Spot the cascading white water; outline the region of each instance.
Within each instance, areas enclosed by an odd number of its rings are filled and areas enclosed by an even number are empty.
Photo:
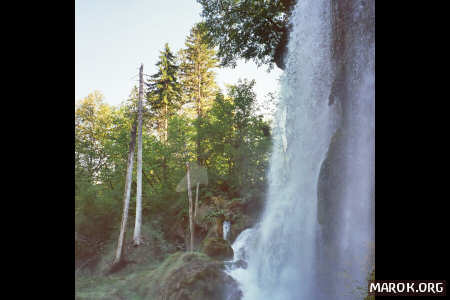
[[[228,235],[230,228],[230,222],[228,221],[224,221],[223,224],[223,239],[226,240],[228,239]]]
[[[346,59],[344,83],[339,88],[346,91],[345,98],[331,102],[338,75],[332,58],[333,48],[332,0],[298,0],[291,19],[293,26],[288,46],[287,65],[281,81],[281,98],[274,130],[274,146],[270,164],[268,197],[260,223],[254,228],[243,231],[232,245],[235,252],[234,262],[245,261],[245,266],[231,268],[227,271],[241,286],[244,300],[275,299],[279,300],[308,299],[361,299],[361,295],[357,293],[357,288],[366,286],[365,278],[373,265],[373,244],[374,130],[374,71],[373,42],[357,35],[347,48],[353,51],[350,60]],[[324,180],[328,168],[343,168],[331,174],[335,177],[341,177],[335,194],[319,203],[318,194],[335,189],[333,185]],[[357,20],[367,7],[365,1],[348,0],[353,3],[350,20]]]

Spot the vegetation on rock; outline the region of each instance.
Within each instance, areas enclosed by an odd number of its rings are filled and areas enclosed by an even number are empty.
[[[229,260],[233,258],[233,250],[230,245],[228,241],[225,240],[221,237],[216,237],[212,236],[207,238],[203,241],[202,250],[204,253],[213,258],[220,260]]]
[[[229,276],[223,272],[223,263],[216,261],[201,253],[195,252],[177,252],[167,257],[156,269],[149,266],[145,269],[140,269],[125,273],[119,273],[105,277],[85,277],[76,281],[76,299],[138,299],[167,300],[196,300],[200,299],[209,300],[231,299],[236,300],[240,299],[241,293],[235,281]]]

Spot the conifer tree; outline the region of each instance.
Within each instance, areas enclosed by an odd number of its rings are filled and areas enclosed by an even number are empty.
[[[180,51],[181,61],[181,79],[183,90],[184,101],[193,103],[197,120],[196,125],[197,132],[196,143],[197,160],[200,165],[204,165],[205,159],[201,144],[202,134],[202,126],[206,111],[211,108],[213,102],[218,89],[215,80],[215,75],[213,68],[218,67],[218,61],[215,56],[215,51],[206,44],[203,39],[204,33],[199,25],[192,28],[190,33],[186,40],[185,44],[186,48]]]
[[[206,159],[202,145],[202,138],[203,134],[202,129],[206,111],[211,108],[218,88],[215,82],[215,74],[212,69],[218,66],[218,61],[215,56],[215,51],[206,44],[203,39],[204,33],[200,26],[196,25],[191,30],[189,35],[186,39],[185,48],[180,51],[181,62],[180,66],[181,70],[181,79],[183,90],[184,101],[189,102],[194,104],[196,119],[195,123],[196,131],[196,151],[197,161],[200,166],[204,166]],[[192,198],[190,188],[190,182],[188,182],[189,204],[189,219],[191,236],[190,245],[190,250],[193,251],[194,227],[194,217],[192,209]],[[198,207],[199,183],[196,184],[196,207]],[[189,165],[187,167],[189,172]]]
[[[158,72],[152,75],[149,83],[147,84],[148,88],[147,99],[155,115],[160,138],[160,141],[167,146],[168,138],[168,123],[169,119],[181,106],[181,90],[178,78],[179,67],[176,62],[176,57],[170,49],[168,44],[166,43],[163,51],[160,52],[159,61],[155,64],[158,68]],[[167,188],[168,173],[167,158],[167,154],[164,154],[162,160],[163,189]]]
[[[159,61],[155,64],[158,68],[158,72],[151,76],[150,82],[146,84],[148,85],[147,99],[152,109],[156,114],[159,120],[160,120],[158,126],[161,142],[166,143],[168,138],[168,121],[171,115],[173,115],[181,105],[181,89],[178,80],[178,75],[179,67],[176,63],[176,58],[166,42],[164,50],[160,52]]]

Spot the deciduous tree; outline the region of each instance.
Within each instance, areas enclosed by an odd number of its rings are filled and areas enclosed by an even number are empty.
[[[249,0],[243,0],[239,1],[231,0],[196,0],[202,5],[203,9],[201,14],[204,19],[203,25],[206,33],[205,38],[213,45],[218,47],[218,54],[224,66],[236,66],[237,60],[242,58],[246,60],[253,59],[258,65],[267,64],[272,66],[275,61],[280,68],[284,68],[284,64],[282,60],[283,54],[288,40],[289,26],[289,18],[296,0],[275,0],[271,1]]]

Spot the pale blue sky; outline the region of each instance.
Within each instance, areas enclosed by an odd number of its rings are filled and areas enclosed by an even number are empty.
[[[184,41],[194,23],[201,21],[201,6],[194,0],[76,0],[75,7],[75,20],[76,24],[75,41],[75,100],[83,98],[93,91],[98,90],[104,94],[107,102],[115,106],[127,98],[133,85],[137,84],[137,74],[140,63],[144,63],[144,73],[153,74],[156,70],[155,65],[160,52],[167,41],[174,53],[184,47]],[[281,70],[275,67],[273,71],[267,74],[265,66],[259,68],[252,62],[245,63],[241,61],[235,69],[217,69],[217,83],[223,88],[225,84],[232,84],[237,82],[238,78],[255,79],[258,101],[262,101],[267,93],[276,91],[278,87],[278,80]]]

